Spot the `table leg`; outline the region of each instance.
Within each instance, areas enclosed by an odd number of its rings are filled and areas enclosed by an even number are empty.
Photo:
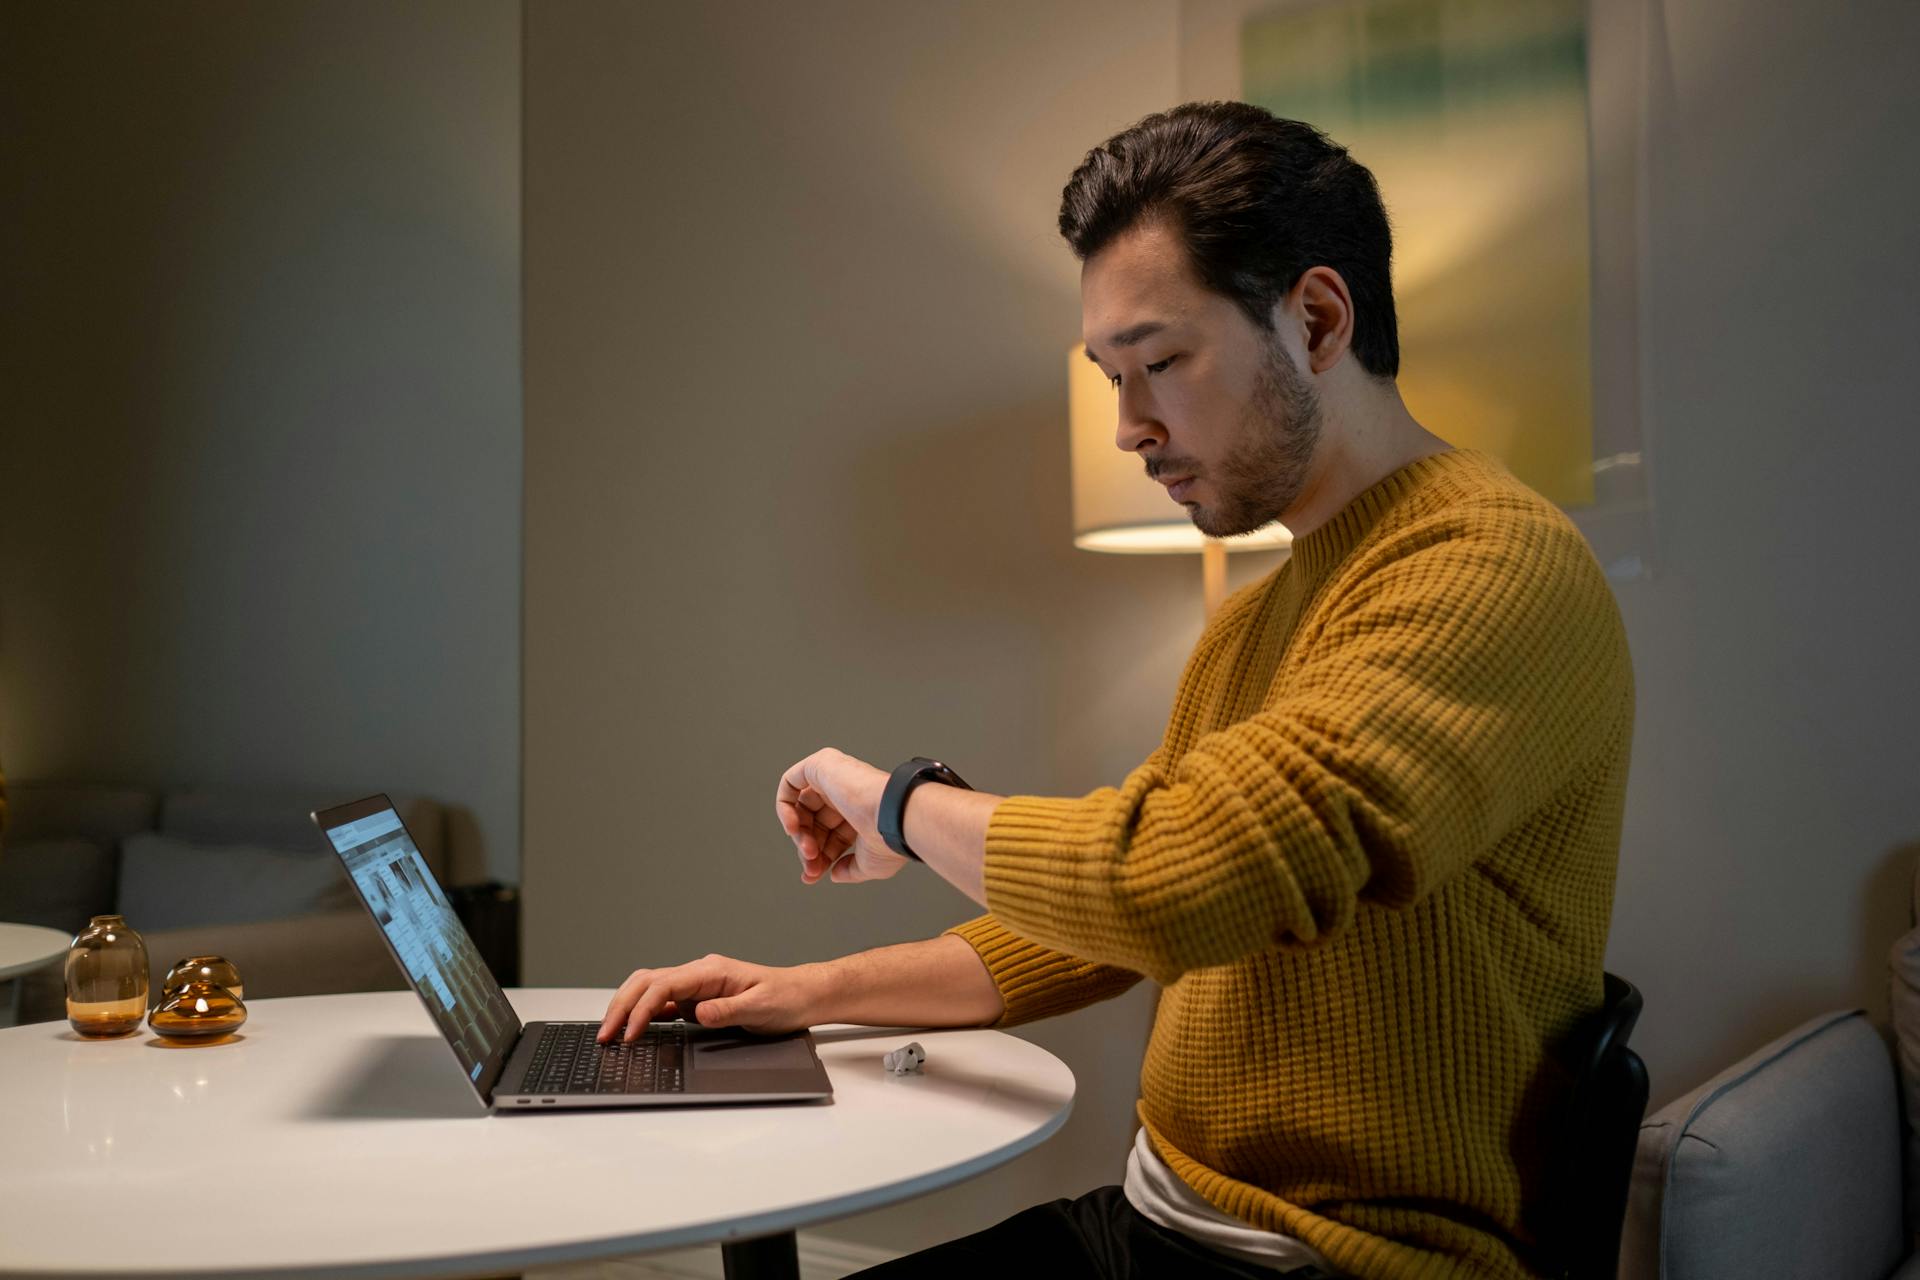
[[[799,1280],[800,1273],[797,1255],[797,1240],[794,1232],[788,1231],[754,1239],[724,1242],[722,1247],[725,1280]]]

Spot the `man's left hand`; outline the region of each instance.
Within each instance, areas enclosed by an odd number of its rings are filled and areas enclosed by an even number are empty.
[[[782,827],[793,841],[802,861],[802,880],[810,885],[825,876],[841,884],[890,878],[910,861],[886,847],[877,830],[877,813],[889,774],[832,748],[817,751],[789,768],[777,786],[775,810]]]

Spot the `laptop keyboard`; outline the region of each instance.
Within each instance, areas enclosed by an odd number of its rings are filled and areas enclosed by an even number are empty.
[[[553,1023],[546,1026],[532,1054],[521,1091],[530,1094],[621,1094],[676,1093],[684,1091],[684,1069],[687,1035],[685,1024],[671,1022],[650,1024],[638,1039],[628,1044],[617,1041],[603,1045],[596,1042],[597,1023]]]

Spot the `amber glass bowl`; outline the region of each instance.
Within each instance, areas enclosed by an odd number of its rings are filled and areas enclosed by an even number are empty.
[[[235,999],[244,1003],[244,990],[240,975],[236,967],[224,957],[216,955],[200,955],[177,960],[164,977],[162,984],[162,1000],[190,981],[210,982],[222,987]]]
[[[244,1004],[222,985],[202,980],[191,980],[167,994],[148,1018],[148,1026],[157,1035],[165,1039],[179,1041],[201,1041],[215,1039],[230,1034],[246,1022],[248,1016]]]

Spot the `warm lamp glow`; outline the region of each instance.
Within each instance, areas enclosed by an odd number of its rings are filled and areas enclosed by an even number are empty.
[[[1162,486],[1147,478],[1140,458],[1116,448],[1117,393],[1098,368],[1086,358],[1083,345],[1077,344],[1068,352],[1074,545],[1080,549],[1126,554],[1197,553],[1210,544],[1232,551],[1288,549],[1292,536],[1278,523],[1232,539],[1208,539],[1195,528],[1184,508],[1170,499]]]
[[[1154,554],[1199,553],[1211,542],[1229,551],[1264,550],[1287,550],[1292,542],[1283,526],[1274,525],[1244,536],[1227,539],[1209,539],[1187,520],[1184,524],[1138,524],[1091,530],[1075,534],[1074,545],[1080,549],[1121,554]]]

